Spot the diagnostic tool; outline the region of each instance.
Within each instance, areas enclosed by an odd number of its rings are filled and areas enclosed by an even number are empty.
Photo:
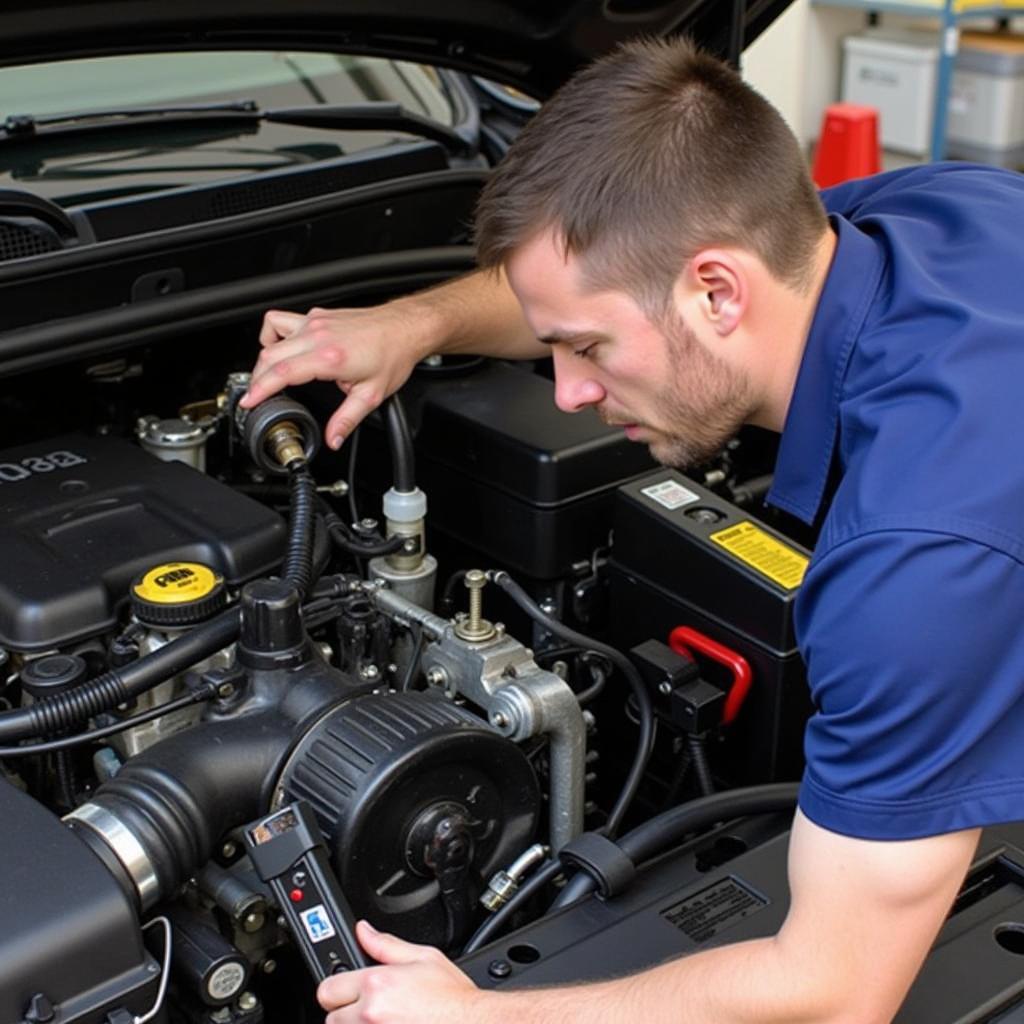
[[[245,832],[250,858],[261,879],[269,885],[308,966],[317,982],[339,971],[368,966],[369,962],[355,939],[353,914],[330,868],[324,841],[311,808],[303,801],[297,801],[246,827]]]

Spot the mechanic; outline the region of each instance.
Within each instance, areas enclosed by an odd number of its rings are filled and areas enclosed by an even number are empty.
[[[335,380],[346,397],[326,428],[334,448],[428,354],[474,352],[503,357],[553,357],[557,405],[569,412],[591,406],[666,463],[682,465],[711,454],[744,422],[783,432],[770,501],[821,530],[797,603],[795,623],[817,711],[806,728],[807,764],[788,854],[792,907],[778,936],[713,949],[617,980],[565,988],[482,993],[441,953],[359,926],[359,939],[381,966],[331,978],[318,991],[329,1021],[459,1022],[882,1022],[894,1016],[951,905],[985,825],[1024,818],[1024,629],[1024,472],[1013,448],[1024,433],[1024,294],[1024,177],[990,168],[945,164],[906,169],[816,193],[799,147],[779,114],[728,68],[682,41],[630,43],[578,74],[531,120],[485,188],[476,217],[480,273],[374,309],[267,312],[248,404],[310,379]]]

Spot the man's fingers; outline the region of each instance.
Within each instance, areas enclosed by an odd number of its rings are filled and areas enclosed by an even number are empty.
[[[375,960],[382,964],[391,965],[413,963],[437,956],[437,951],[432,947],[410,943],[393,935],[377,931],[365,919],[357,922],[356,931],[357,937],[364,950]]]
[[[275,345],[263,350],[253,370],[249,390],[241,404],[245,407],[250,407],[264,400],[285,387],[302,384],[314,379],[335,380],[339,373],[340,359],[337,349],[312,346],[307,338],[300,336],[280,341]]]
[[[379,391],[369,385],[356,384],[350,389],[346,398],[331,417],[325,430],[328,446],[336,451],[368,414],[378,407],[382,399]]]
[[[306,319],[305,315],[284,311],[272,310],[265,313],[259,336],[261,346],[266,347],[292,335],[301,328]]]
[[[316,996],[319,1003],[325,1010],[340,1008],[355,1002],[358,998],[361,981],[361,971],[339,972],[327,978],[321,982],[317,989]]]

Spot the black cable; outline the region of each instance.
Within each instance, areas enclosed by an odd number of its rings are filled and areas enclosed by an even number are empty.
[[[52,741],[5,748],[0,748],[0,758],[18,757],[55,751],[63,751],[75,746],[79,746],[121,732],[193,704],[213,698],[216,694],[216,687],[209,685],[177,699],[108,726],[93,729],[85,733]]]
[[[724,791],[696,799],[650,819],[617,840],[617,844],[630,859],[639,864],[663,852],[680,841],[686,835],[706,829],[724,821],[792,810],[796,806],[799,783],[778,783]],[[598,887],[594,877],[581,872],[569,881],[548,911],[565,907],[592,892]]]
[[[352,525],[358,523],[360,519],[356,498],[356,471],[361,428],[357,427],[348,440],[349,447],[348,470],[348,501]]]
[[[283,578],[294,585],[299,592],[300,599],[304,598],[313,581],[313,548],[315,521],[316,487],[305,461],[296,461],[289,466],[290,509],[288,542],[281,572]]]
[[[563,864],[557,859],[545,861],[535,872],[504,905],[483,923],[471,937],[462,951],[463,956],[474,952],[499,935],[517,911],[538,892],[557,877],[563,870]]]
[[[407,539],[397,534],[379,541],[365,541],[355,536],[348,527],[323,499],[318,497],[317,503],[332,542],[346,552],[357,557],[370,558],[393,553],[401,549]]]
[[[639,736],[635,755],[627,778],[602,830],[608,836],[615,835],[638,789],[653,749],[655,724],[650,697],[638,671],[625,655],[610,646],[579,633],[544,612],[505,571],[493,573],[493,579],[523,611],[549,631],[567,643],[595,651],[606,658],[622,672],[630,686],[636,701],[639,717]]]
[[[422,627],[416,627],[416,636],[410,659],[398,691],[404,693],[409,691],[420,663],[425,643],[425,633]]]
[[[608,674],[602,665],[590,662],[584,657],[585,662],[593,680],[590,686],[584,690],[577,693],[577,700],[582,707],[591,702],[602,692],[607,682]]]
[[[467,570],[456,570],[447,579],[443,588],[442,595],[439,607],[440,612],[443,617],[450,617],[454,612],[454,601],[456,588],[464,581]]]
[[[411,435],[402,402],[397,393],[385,400],[383,407],[391,454],[393,486],[395,491],[408,493],[416,490],[415,477],[415,459]]]
[[[687,745],[693,767],[697,778],[698,786],[703,796],[708,796],[714,793],[715,789],[707,756],[706,743],[704,736],[694,734],[687,734]]]
[[[10,743],[37,736],[54,735],[84,723],[99,713],[117,707],[230,645],[238,638],[240,626],[240,608],[234,606],[154,651],[126,665],[111,669],[99,676],[61,694],[45,698],[29,706],[0,713],[0,741]]]

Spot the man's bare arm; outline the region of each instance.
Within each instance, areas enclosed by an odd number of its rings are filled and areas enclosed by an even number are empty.
[[[921,965],[963,879],[977,843],[977,830],[911,841],[879,842],[847,838],[820,828],[798,813],[790,842],[791,911],[777,937],[721,947],[678,960],[634,976],[600,984],[506,993],[477,991],[457,969],[434,950],[411,945],[388,936],[367,935],[370,954],[392,965],[335,977],[321,985],[320,998],[326,1008],[340,1007],[328,1016],[329,1024],[370,1020],[395,1024],[415,1021],[442,1024],[480,1024],[514,1020],[518,1024],[619,1024],[626,1019],[661,1024],[883,1024],[893,1017]]]
[[[283,388],[316,379],[335,381],[346,396],[324,430],[329,444],[336,448],[364,417],[404,383],[418,361],[433,353],[471,353],[510,358],[531,358],[550,354],[533,336],[502,273],[478,272],[422,293],[405,297],[377,307],[329,310],[316,308],[305,314],[273,310],[266,313],[259,338],[263,348],[253,372],[252,386],[243,404],[253,406]]]

